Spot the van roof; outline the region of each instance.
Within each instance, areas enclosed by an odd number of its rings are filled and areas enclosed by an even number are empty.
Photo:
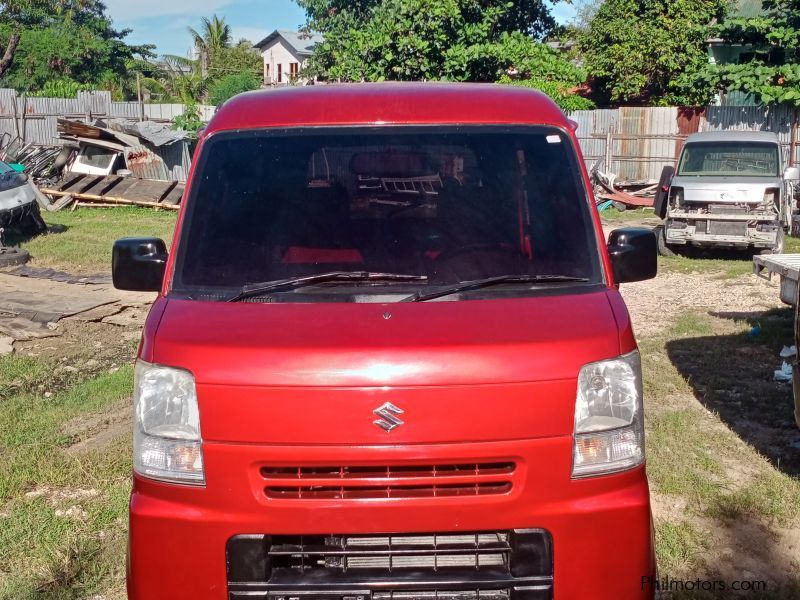
[[[734,131],[728,130],[726,131],[711,131],[692,134],[688,136],[686,143],[699,142],[721,142],[728,141],[751,142],[761,142],[780,143],[779,137],[774,132],[756,131]]]
[[[235,97],[221,106],[207,128],[207,136],[220,131],[288,126],[357,125],[386,124],[544,124],[569,129],[569,122],[559,108],[543,93],[530,89],[508,85],[441,83],[391,83],[317,85],[302,87],[287,87],[246,93]]]

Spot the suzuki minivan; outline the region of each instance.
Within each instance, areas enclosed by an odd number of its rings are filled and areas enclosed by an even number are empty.
[[[114,247],[113,277],[119,289],[159,291],[146,323],[135,375],[134,483],[130,505],[128,593],[131,600],[510,600],[651,598],[655,572],[652,523],[645,463],[641,364],[630,320],[617,284],[655,277],[657,249],[653,232],[631,228],[614,231],[605,241],[572,124],[546,95],[510,86],[442,84],[354,84],[272,90],[242,94],[221,107],[201,137],[171,250],[159,239],[121,239]]]

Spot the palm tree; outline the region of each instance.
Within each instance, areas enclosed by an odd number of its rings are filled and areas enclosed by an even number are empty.
[[[222,48],[226,48],[231,46],[233,40],[231,26],[227,24],[224,17],[220,18],[216,14],[210,19],[203,16],[202,21],[201,33],[189,26],[188,30],[193,39],[196,48],[202,48],[211,51]]]
[[[203,16],[201,31],[198,31],[191,27],[188,30],[193,39],[194,44],[197,55],[200,61],[204,77],[207,73],[207,68],[210,56],[221,49],[228,48],[232,45],[233,41],[232,30],[231,26],[227,24],[224,17],[220,18],[216,14],[210,19]]]

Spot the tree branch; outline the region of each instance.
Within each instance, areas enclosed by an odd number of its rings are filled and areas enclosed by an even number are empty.
[[[10,36],[4,55],[0,61],[0,77],[2,77],[8,70],[11,66],[21,37],[19,32],[15,32]]]

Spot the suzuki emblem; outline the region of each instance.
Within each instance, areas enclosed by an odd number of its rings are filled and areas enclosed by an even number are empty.
[[[388,432],[390,432],[404,423],[397,415],[403,415],[404,411],[391,403],[388,402],[372,412],[380,418],[374,421],[373,423]]]

